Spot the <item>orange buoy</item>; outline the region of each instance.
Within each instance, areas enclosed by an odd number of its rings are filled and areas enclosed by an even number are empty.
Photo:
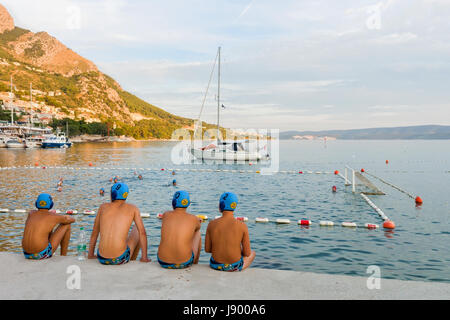
[[[91,167],[94,165],[90,162],[89,165]]]
[[[393,229],[395,228],[395,224],[394,222],[390,220],[386,220],[383,224],[383,228],[389,229]]]
[[[423,201],[418,195],[415,199],[415,203],[420,205],[424,202]]]
[[[39,163],[37,162],[35,162],[35,166],[39,166]]]
[[[384,161],[387,163],[385,164],[389,164],[389,160]]]
[[[363,174],[365,172],[364,168],[362,168],[361,171]]]
[[[334,172],[335,175],[339,174],[339,172],[340,171],[336,170]]]

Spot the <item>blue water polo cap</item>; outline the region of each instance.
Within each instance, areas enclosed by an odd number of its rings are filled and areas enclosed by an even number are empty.
[[[111,188],[111,198],[113,201],[116,200],[126,200],[127,197],[129,192],[129,188],[128,188],[127,184],[126,184],[122,182],[117,182],[119,183],[115,183]]]
[[[236,209],[238,202],[238,198],[234,193],[230,192],[226,192],[221,195],[219,204],[220,210],[221,211],[233,211]]]
[[[53,202],[51,195],[46,193],[43,193],[39,195],[35,203],[36,208],[41,209],[48,209],[50,210],[53,206],[54,203]]]
[[[172,206],[174,209],[177,208],[187,208],[190,204],[189,192],[181,190],[176,192],[175,193],[172,200]]]

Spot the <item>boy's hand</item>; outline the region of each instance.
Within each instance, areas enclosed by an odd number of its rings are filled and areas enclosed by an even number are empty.
[[[143,258],[145,257],[141,257],[140,261],[143,262],[152,262],[150,261],[152,260],[147,257]]]

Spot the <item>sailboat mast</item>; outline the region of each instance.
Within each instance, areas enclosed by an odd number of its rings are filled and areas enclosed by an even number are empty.
[[[219,122],[220,118],[219,113],[220,115],[220,79],[221,55],[221,48],[219,45],[218,52],[218,85],[217,104],[218,102],[217,111],[217,142],[219,142],[220,130]]]
[[[14,110],[13,103],[13,89],[12,74],[10,77],[10,87],[11,85],[10,94],[10,99],[11,115],[11,125],[13,125],[13,117],[14,113],[13,108]]]
[[[30,109],[29,122],[29,126],[31,129],[32,117],[32,83],[30,83]]]

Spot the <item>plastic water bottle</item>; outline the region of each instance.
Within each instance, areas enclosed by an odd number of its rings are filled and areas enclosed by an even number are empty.
[[[83,227],[81,227],[80,230],[77,247],[77,259],[80,260],[86,260],[86,240],[87,238],[86,233]]]

